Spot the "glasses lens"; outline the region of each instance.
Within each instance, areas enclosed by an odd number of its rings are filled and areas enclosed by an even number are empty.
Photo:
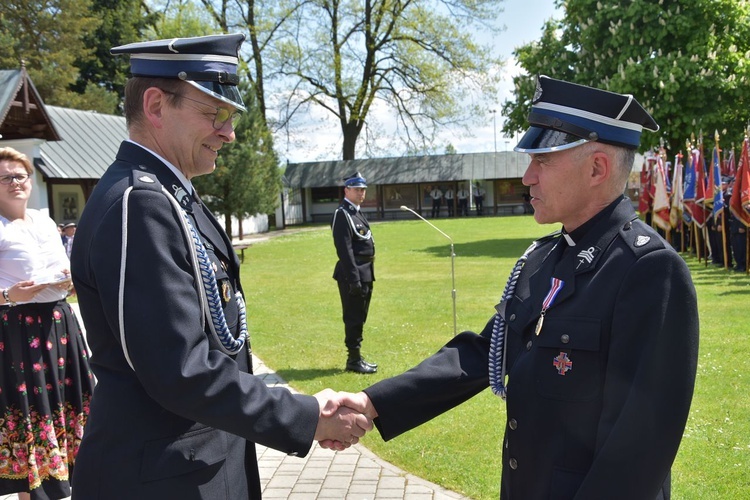
[[[230,113],[227,109],[223,108],[217,108],[217,113],[216,113],[213,125],[216,130],[223,128],[227,121],[231,121],[232,129],[236,128],[236,126],[241,116],[239,112]]]
[[[11,184],[15,179],[19,184],[23,184],[28,178],[28,174],[17,174],[15,175],[9,175],[0,177],[0,184],[7,185]]]

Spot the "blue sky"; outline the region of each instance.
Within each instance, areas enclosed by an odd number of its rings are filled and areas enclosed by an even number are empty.
[[[502,4],[504,11],[498,15],[497,25],[505,25],[506,29],[492,38],[491,42],[496,46],[497,54],[507,60],[503,82],[498,100],[499,103],[511,97],[510,90],[512,85],[511,76],[519,71],[512,58],[512,52],[515,47],[528,43],[539,38],[544,22],[552,17],[560,18],[562,13],[554,8],[554,0],[505,0]],[[286,136],[279,134],[275,139],[276,148],[282,160],[293,162],[300,162],[337,159],[341,158],[341,135],[338,123],[327,116],[322,114],[312,120],[311,125],[304,130],[299,130],[295,141],[287,141]],[[502,118],[499,114],[499,104],[495,124],[492,113],[488,113],[486,123],[472,129],[471,136],[463,136],[452,130],[447,131],[437,142],[443,145],[452,144],[459,153],[492,152],[497,144],[497,151],[503,151],[516,145],[514,139],[502,137]],[[376,118],[386,130],[394,118],[384,114]],[[394,147],[393,155],[397,155],[402,148]],[[358,157],[363,157],[363,152],[358,150]],[[389,149],[383,143],[382,148]]]

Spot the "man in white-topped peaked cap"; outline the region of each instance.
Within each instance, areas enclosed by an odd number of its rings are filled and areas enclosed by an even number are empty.
[[[333,441],[340,450],[354,442],[372,425],[364,416],[345,408],[333,419],[338,403],[329,389],[311,397],[268,386],[253,375],[245,305],[237,258],[229,237],[193,190],[192,178],[212,173],[221,147],[235,140],[234,124],[245,107],[237,87],[238,52],[245,35],[235,34],[135,43],[111,49],[114,54],[130,54],[133,77],[126,83],[125,112],[129,135],[83,209],[71,258],[72,274],[93,355],[91,365],[98,381],[73,478],[73,498],[110,500],[181,499],[260,499],[261,486],[256,457],[255,442],[300,457],[308,453],[315,438]]]
[[[530,162],[522,180],[529,189],[535,220],[542,224],[561,223],[561,230],[534,241],[512,269],[499,304],[481,333],[463,332],[446,344],[439,352],[406,373],[377,383],[350,398],[352,406],[365,407],[386,441],[460,404],[488,387],[506,402],[506,416],[497,422],[503,426],[501,500],[575,499],[580,500],[665,500],[670,498],[670,469],[678,451],[692,399],[697,364],[699,324],[696,294],[687,265],[668,243],[638,218],[629,199],[623,195],[643,129],[658,130],[655,121],[634,97],[541,76],[529,116],[530,127],[515,149],[530,154]],[[482,435],[463,438],[483,440]]]

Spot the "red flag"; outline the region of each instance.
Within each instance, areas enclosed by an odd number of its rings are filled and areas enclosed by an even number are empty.
[[[651,204],[651,198],[650,194],[651,186],[651,174],[647,158],[644,159],[640,176],[640,186],[641,184],[640,192],[638,210],[641,215],[645,218],[646,213],[650,210]]]
[[[665,164],[661,156],[658,156],[654,170],[653,177],[654,190],[653,203],[653,223],[660,228],[666,231],[671,228],[670,219],[670,202],[667,190],[667,177]]]
[[[745,138],[743,145],[740,159],[730,200],[730,209],[734,216],[743,223],[746,227],[750,227],[750,214],[746,208],[750,208],[750,155],[748,143],[749,139]]]

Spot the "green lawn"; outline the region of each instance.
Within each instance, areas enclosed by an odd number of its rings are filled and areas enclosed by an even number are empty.
[[[253,351],[300,392],[311,394],[329,386],[337,390],[357,391],[374,382],[403,372],[440,348],[453,334],[450,246],[448,240],[419,220],[372,224],[377,250],[376,281],[370,315],[365,329],[364,356],[380,365],[377,375],[365,376],[344,372],[345,354],[340,304],[335,281],[331,278],[336,257],[329,229],[322,227],[257,243],[246,250],[242,276],[247,298]],[[686,257],[695,278],[701,315],[701,343],[697,386],[686,434],[673,470],[673,499],[720,499],[750,498],[750,399],[747,395],[750,366],[750,329],[747,311],[750,288],[748,277],[699,263],[693,257]],[[497,499],[500,479],[500,446],[505,418],[504,403],[487,390],[460,407],[386,444],[375,431],[364,438],[363,443],[383,458],[412,473],[476,499]],[[539,227],[530,216],[432,220],[454,240],[458,330],[481,330],[494,311],[510,269],[532,239],[552,231],[556,226]]]

